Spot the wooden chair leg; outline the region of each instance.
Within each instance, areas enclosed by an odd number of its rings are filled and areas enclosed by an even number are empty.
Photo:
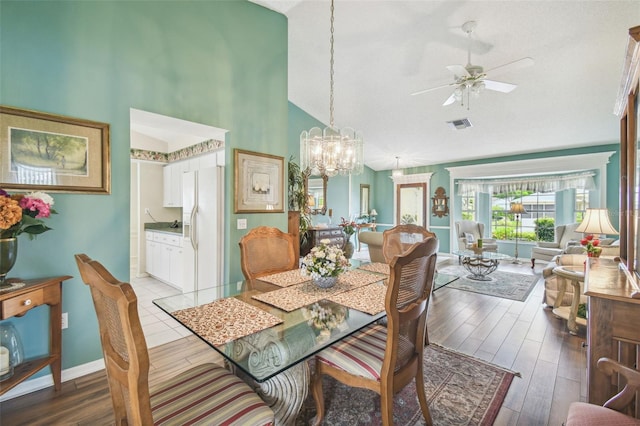
[[[424,373],[422,368],[420,368],[416,377],[416,390],[420,406],[426,425],[431,426],[433,425],[433,423],[427,401],[426,396],[424,389]]]
[[[381,417],[383,426],[394,426],[393,417],[393,394],[390,388],[388,386],[389,391],[387,393],[383,388],[380,395],[381,399]]]
[[[316,364],[315,373],[312,382],[312,393],[314,400],[316,408],[316,415],[312,425],[318,426],[322,423],[324,416],[324,404],[323,393],[322,374],[319,370],[318,365]],[[319,363],[321,361],[316,360],[316,363]]]

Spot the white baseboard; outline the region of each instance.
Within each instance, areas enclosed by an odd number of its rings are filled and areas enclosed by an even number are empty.
[[[37,378],[26,381],[18,385],[5,394],[0,397],[0,402],[8,400],[49,387],[54,386],[52,374],[48,374]],[[100,359],[85,364],[70,368],[62,371],[62,382],[64,382],[105,369],[104,359]]]

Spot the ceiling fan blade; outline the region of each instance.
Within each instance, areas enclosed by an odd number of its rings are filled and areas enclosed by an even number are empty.
[[[509,83],[502,82],[484,79],[483,81],[486,89],[492,90],[504,93],[508,93],[514,90],[517,86],[517,85]]]
[[[452,93],[445,101],[443,104],[443,106],[451,105],[452,104],[456,101],[455,94],[456,93]]]
[[[461,65],[450,65],[445,67],[455,75],[459,77],[468,76],[469,76],[469,74],[465,67]]]
[[[524,58],[520,59],[485,71],[486,74],[491,74],[491,76],[530,66],[534,65],[534,60],[528,56]]]
[[[411,93],[412,96],[419,95],[425,93],[443,88],[448,87],[454,86],[457,83],[451,83],[447,84],[422,90],[415,92]]]

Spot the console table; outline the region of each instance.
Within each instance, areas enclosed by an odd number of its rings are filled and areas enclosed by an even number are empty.
[[[47,278],[24,280],[25,286],[19,288],[0,293],[0,319],[4,320],[13,317],[21,317],[34,308],[45,304],[49,306],[49,326],[50,330],[49,345],[49,353],[39,357],[27,359],[15,368],[12,376],[0,383],[0,395],[5,393],[46,366],[51,366],[55,390],[61,390],[61,371],[62,325],[61,321],[62,311],[62,282],[73,277],[70,276],[60,276]]]
[[[638,289],[638,280],[626,268],[623,264],[612,259],[598,258],[600,259],[589,258],[585,276],[585,293],[589,298],[588,308],[587,357],[588,402],[601,405],[618,391],[618,377],[609,377],[597,368],[597,360],[602,357],[607,357],[631,368],[636,368],[635,363],[640,353],[640,328],[637,323],[640,316],[640,295]]]

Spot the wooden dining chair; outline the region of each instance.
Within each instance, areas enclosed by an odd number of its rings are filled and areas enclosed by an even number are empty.
[[[260,226],[252,229],[239,240],[241,260],[241,269],[246,280],[250,280],[275,273],[296,269],[299,267],[299,259],[295,257],[294,239],[293,235],[283,232],[277,228],[264,226]]]
[[[397,255],[405,252],[414,244],[430,237],[437,238],[435,233],[428,231],[425,227],[413,224],[402,224],[394,227],[383,232],[383,244],[382,249],[384,258],[386,263],[390,263],[393,258]]]
[[[98,321],[108,382],[116,421],[115,425],[170,425],[183,424],[250,425],[274,425],[274,413],[247,384],[227,370],[215,364],[209,363],[196,366],[150,389],[148,379],[150,361],[145,339],[138,315],[136,294],[130,284],[118,281],[98,262],[92,260],[84,254],[76,254],[75,258],[83,281],[90,287]]]
[[[390,276],[385,301],[385,308],[388,320],[387,325],[373,324],[320,352],[315,359],[315,373],[312,386],[312,391],[317,411],[315,424],[319,425],[324,417],[324,406],[322,376],[326,374],[349,386],[368,389],[377,392],[381,398],[382,425],[393,425],[393,396],[414,379],[419,403],[426,423],[431,425],[432,421],[424,389],[423,355],[428,303],[432,290],[438,246],[438,241],[434,238],[428,238],[416,244],[405,253],[394,257],[390,264]]]

